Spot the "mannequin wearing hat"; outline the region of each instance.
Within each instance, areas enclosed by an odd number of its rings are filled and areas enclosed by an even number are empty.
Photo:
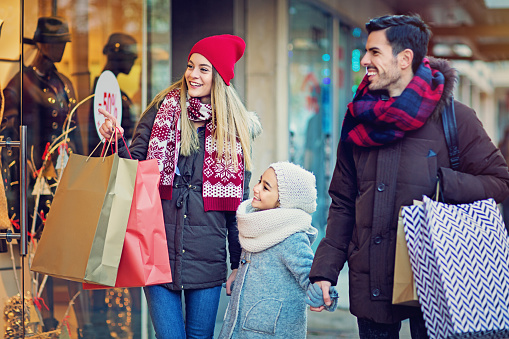
[[[142,115],[135,130],[129,149],[134,160],[158,159],[160,171],[159,191],[161,196],[173,282],[144,288],[152,321],[157,338],[212,338],[222,285],[226,281],[226,291],[229,295],[238,268],[241,252],[235,215],[236,210],[240,203],[249,197],[249,182],[251,175],[251,142],[261,131],[260,122],[254,113],[248,112],[231,84],[234,74],[234,65],[243,55],[246,43],[239,37],[225,34],[207,37],[197,42],[190,51],[185,72],[181,79],[157,95]],[[113,124],[118,125],[113,116],[101,109],[107,119],[100,129],[100,134],[108,140],[112,134]],[[120,157],[129,157],[127,149],[122,142],[118,142]],[[227,250],[229,251],[231,273],[228,277]],[[183,294],[186,307],[184,319],[181,300]]]
[[[108,59],[102,71],[111,71],[116,77],[120,74],[129,74],[137,57],[137,42],[133,37],[124,33],[113,33],[109,37],[107,42],[103,49],[103,53]],[[92,303],[91,321],[98,336],[102,338],[110,338],[109,331],[106,321],[107,319],[106,314],[108,310],[108,306],[105,302],[105,294],[106,290],[99,290],[90,291]],[[126,140],[130,140],[133,134],[135,122],[132,101],[125,92],[120,89],[122,101],[122,120],[121,125],[125,132]],[[91,104],[88,127],[88,153],[95,149],[94,156],[100,156],[101,147],[96,147],[100,141],[95,125],[93,106]],[[139,288],[129,288],[129,293],[131,297],[132,312],[133,314],[141,312],[141,297]],[[132,329],[134,337],[138,337],[142,334],[135,332],[142,328],[138,321],[141,317],[136,315],[132,317]],[[94,81],[93,92],[94,94],[98,79],[98,76]]]
[[[107,57],[107,61],[102,71],[111,71],[116,77],[120,74],[129,74],[137,57],[137,42],[133,37],[124,33],[114,33],[109,36],[107,44],[103,47],[103,54]],[[121,125],[124,129],[127,141],[131,139],[134,129],[136,113],[133,110],[133,105],[131,100],[125,92],[121,88],[122,106],[122,120]],[[88,128],[88,148],[90,153],[96,147],[100,140],[95,127],[95,122],[94,118],[93,105],[91,105]],[[93,91],[94,93],[98,78],[94,81]],[[95,155],[99,155],[101,149],[98,148]]]
[[[116,77],[120,74],[129,74],[137,57],[137,42],[133,37],[124,33],[113,33],[109,37],[107,42],[103,49],[103,53],[108,59],[102,71],[111,71]],[[92,303],[91,308],[91,321],[98,337],[103,338],[110,338],[106,314],[109,308],[105,301],[105,296],[106,290],[101,289],[89,291]],[[126,140],[130,140],[133,134],[135,122],[132,102],[126,93],[120,89],[122,101],[122,120],[121,125],[125,132]],[[91,104],[88,127],[88,153],[95,149],[92,155],[100,157],[101,147],[96,147],[100,141],[95,125],[93,106]],[[141,297],[139,288],[129,288],[129,293],[131,297],[131,310],[133,314],[141,312]],[[132,317],[132,329],[134,337],[138,337],[142,334],[136,332],[142,328],[138,321],[141,317],[137,315]],[[94,81],[93,92],[94,94],[98,79],[98,76]]]
[[[76,98],[73,86],[70,80],[56,69],[55,64],[61,61],[66,44],[70,39],[69,29],[64,19],[57,17],[42,17],[38,19],[38,24],[33,38],[38,50],[33,62],[27,67],[23,67],[23,111],[21,116],[20,107],[20,73],[16,74],[3,91],[5,99],[5,108],[2,123],[2,134],[10,136],[14,140],[19,140],[18,134],[20,123],[27,125],[28,133],[29,161],[28,168],[34,173],[41,168],[46,147],[61,135],[68,114],[76,104]],[[82,153],[81,140],[79,131],[75,130],[70,133],[70,141],[67,145],[70,152]],[[45,171],[47,179],[51,184],[57,174],[54,170],[57,160],[58,154],[51,154],[51,163],[46,166]],[[48,191],[43,193],[47,193],[41,197],[39,211],[46,215],[51,204],[51,196]],[[37,231],[41,231],[42,219],[38,217],[37,224]],[[17,213],[17,207],[14,203],[11,207],[11,214]],[[29,200],[29,211],[33,211],[34,201]],[[29,191],[33,188],[34,183],[29,183]],[[19,195],[15,193],[14,198],[18,200]],[[31,191],[28,198],[32,197]],[[74,122],[71,126],[76,126]]]
[[[72,83],[68,78],[57,70],[55,64],[61,61],[66,45],[71,39],[68,26],[64,19],[59,17],[39,17],[33,40],[38,50],[32,63],[28,66],[23,68],[23,113],[20,112],[21,84],[20,73],[16,74],[7,85],[3,92],[5,100],[5,107],[1,127],[1,133],[5,138],[9,137],[13,140],[19,140],[19,127],[21,123],[27,126],[28,150],[29,158],[28,165],[31,181],[28,186],[28,224],[31,228],[35,201],[35,197],[32,193],[35,184],[34,175],[36,171],[41,170],[43,156],[48,146],[61,135],[68,114],[76,104],[76,98]],[[8,154],[2,153],[2,163],[15,163],[16,165],[9,168],[7,173],[12,180],[6,183],[6,190],[9,206],[9,216],[14,219],[19,219],[19,175],[17,162],[18,158],[17,151],[13,150]],[[49,309],[42,308],[45,330],[55,328],[58,323],[53,314],[53,297],[51,277],[45,287],[43,297]],[[36,238],[41,234],[43,226],[43,221],[50,208],[52,200],[52,193],[46,189],[41,193],[36,222]],[[52,154],[49,162],[42,171],[49,185],[55,183],[58,154]],[[70,141],[67,145],[68,152],[82,153],[81,139],[77,129],[69,133]],[[70,126],[76,126],[75,121]]]

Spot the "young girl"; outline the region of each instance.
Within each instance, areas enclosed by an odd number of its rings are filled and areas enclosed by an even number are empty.
[[[249,187],[251,161],[250,152],[252,139],[261,128],[255,115],[247,111],[230,83],[234,75],[234,65],[244,54],[245,44],[240,37],[229,35],[218,35],[205,38],[197,42],[190,51],[184,76],[177,82],[157,95],[141,117],[129,148],[133,158],[140,160],[157,158],[161,176],[159,188],[162,202],[173,282],[167,284],[150,286],[144,288],[157,338],[212,338],[222,285],[225,280],[228,292],[237,271],[241,251],[238,236],[235,213],[241,201],[249,196]],[[109,139],[112,134],[114,119],[108,112],[101,111],[109,119],[99,128],[103,137]],[[227,237],[232,272],[227,281],[226,244]],[[123,143],[119,142],[119,153],[123,158],[128,156]],[[182,306],[182,294],[185,299],[185,313]]]
[[[311,226],[311,214],[315,211],[317,194],[314,175],[295,164],[287,162],[279,162],[270,165],[253,189],[254,197],[241,203],[237,211],[237,220],[239,232],[239,238],[242,249],[240,264],[236,277],[231,298],[219,338],[253,338],[270,337],[298,339],[306,337],[306,291],[310,283],[308,277],[313,259],[313,253],[311,246],[317,235],[317,230]]]

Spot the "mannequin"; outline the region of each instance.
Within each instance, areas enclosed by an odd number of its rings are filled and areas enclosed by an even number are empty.
[[[117,78],[119,74],[129,74],[137,57],[137,45],[136,41],[132,36],[122,33],[114,33],[109,36],[108,40],[103,49],[103,53],[108,59],[102,71],[111,71]],[[106,290],[91,290],[92,310],[91,320],[97,334],[102,338],[112,338],[104,332],[107,332],[106,315],[108,310],[108,306],[105,302]],[[121,125],[124,129],[127,143],[132,137],[135,125],[135,115],[132,102],[125,92],[121,88],[122,108],[122,118]],[[131,328],[134,338],[141,336],[140,330],[142,325],[139,323],[141,308],[141,288],[129,288],[129,295],[131,299],[132,323]],[[91,105],[89,120],[89,137],[88,141],[89,153],[96,147],[100,140],[95,127],[93,105]],[[101,147],[98,147],[93,154],[95,157],[100,155]],[[97,84],[98,78],[94,81],[93,93]]]
[[[103,49],[103,54],[107,56],[107,61],[102,71],[111,71],[117,78],[119,74],[129,74],[137,57],[137,45],[136,41],[132,36],[122,33],[114,33],[109,36],[108,41]],[[133,105],[130,99],[125,92],[121,88],[122,108],[122,117],[121,126],[124,128],[126,140],[130,140],[134,130],[136,115],[133,111]],[[88,144],[90,153],[96,147],[100,140],[95,127],[94,118],[93,105],[91,105],[89,120],[89,142]],[[94,82],[93,93],[95,89],[97,83],[98,77]],[[100,148],[93,154],[97,156],[100,154]]]
[[[12,140],[18,140],[18,131],[21,123],[27,126],[28,134],[29,169],[34,175],[41,167],[43,162],[42,158],[48,144],[52,143],[62,132],[65,121],[69,113],[76,104],[76,99],[72,83],[68,78],[56,69],[55,64],[61,61],[67,42],[70,42],[70,35],[67,25],[62,18],[52,17],[43,17],[38,19],[38,25],[33,40],[37,47],[38,51],[31,65],[23,68],[23,112],[20,114],[20,73],[16,74],[4,89],[5,109],[2,124],[3,134],[11,136]],[[70,152],[81,153],[82,149],[79,131],[75,130],[70,135],[71,140],[67,145]],[[44,169],[45,176],[49,184],[53,183],[56,173],[51,169],[55,167],[59,153],[51,155],[51,161]],[[42,194],[37,211],[46,215],[51,205],[51,194]],[[38,218],[36,225],[36,232],[42,232],[42,219]],[[18,213],[15,203],[10,206],[10,214]],[[31,192],[35,183],[31,182],[29,186],[29,200],[33,200]],[[31,216],[34,206],[34,201],[29,201],[29,211]],[[18,191],[19,187],[13,185],[8,189]],[[11,200],[18,200],[19,195],[15,194]],[[77,126],[74,122],[71,126]]]
[[[20,108],[21,86],[20,73],[16,74],[4,89],[5,107],[0,134],[13,140],[19,140],[19,125],[27,125],[28,160],[27,167],[29,172],[28,199],[29,229],[32,225],[34,208],[36,201],[34,194],[39,193],[35,189],[37,173],[42,170],[46,182],[50,185],[56,183],[59,153],[63,155],[65,150],[52,152],[50,159],[42,169],[43,157],[50,144],[60,136],[70,112],[76,104],[76,97],[72,83],[67,77],[58,71],[55,65],[61,61],[67,43],[71,41],[71,36],[65,19],[58,17],[40,17],[33,39],[37,49],[36,56],[30,65],[23,68],[23,113]],[[5,168],[3,172],[9,208],[9,216],[13,219],[19,219],[19,182],[18,153],[14,150],[2,151],[2,164],[13,164],[9,168]],[[53,289],[53,278],[49,277],[42,296],[48,308],[41,307],[45,332],[55,329],[58,323],[54,316]],[[37,211],[34,238],[38,239],[43,230],[43,221],[51,206],[53,188],[48,187],[42,190]],[[86,324],[90,324],[87,298],[82,294],[76,301],[74,306],[81,337],[93,338],[82,334],[85,330]],[[71,127],[77,127],[69,135],[70,140],[64,147],[70,152],[82,153],[81,139],[75,117],[72,117]],[[69,281],[68,286],[70,298],[81,289],[81,284]]]

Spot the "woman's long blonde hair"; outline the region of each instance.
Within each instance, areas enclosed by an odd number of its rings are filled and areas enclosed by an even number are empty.
[[[238,162],[236,146],[236,140],[238,139],[242,148],[244,159],[245,169],[250,170],[252,165],[251,156],[251,143],[252,137],[250,134],[249,124],[251,123],[249,114],[232,85],[227,86],[217,71],[213,67],[213,79],[211,93],[212,119],[215,128],[213,137],[216,141],[217,147],[217,155],[218,159],[224,157],[231,160],[234,163],[235,169],[238,169]],[[181,142],[180,153],[185,156],[188,156],[199,149],[199,144],[197,132],[192,122],[187,115],[186,99],[187,95],[187,85],[184,75],[182,78],[156,95],[143,114],[144,114],[153,106],[159,106],[169,92],[175,89],[180,89],[180,104],[182,112],[181,117]]]

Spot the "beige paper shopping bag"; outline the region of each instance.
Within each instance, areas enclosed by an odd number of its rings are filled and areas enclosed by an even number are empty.
[[[416,287],[411,266],[405,234],[403,220],[400,210],[398,221],[396,248],[394,273],[393,296],[392,303],[408,306],[420,306],[418,299]],[[422,204],[422,202],[414,201],[414,204]]]
[[[138,161],[119,158],[116,154],[106,157],[89,157],[75,154],[71,154],[58,187],[40,240],[30,270],[61,278],[82,282],[91,282],[114,287],[121,255],[133,194]]]

